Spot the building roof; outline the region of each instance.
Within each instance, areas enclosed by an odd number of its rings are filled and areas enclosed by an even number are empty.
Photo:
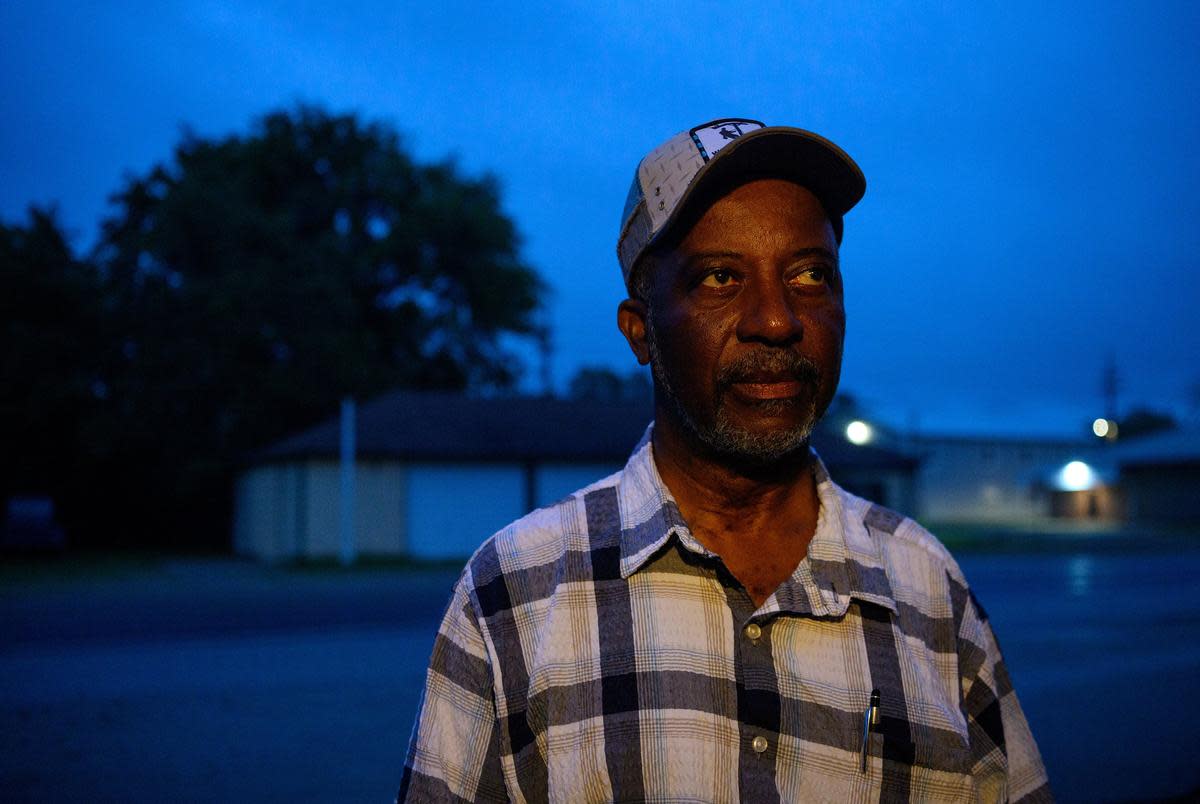
[[[989,435],[956,433],[921,433],[909,437],[915,446],[943,446],[947,445],[968,446],[1022,447],[1091,448],[1097,446],[1096,439],[1090,436],[1068,436],[1054,435],[1048,436],[1004,434]]]
[[[653,414],[650,402],[611,402],[524,396],[500,397],[475,397],[453,392],[394,391],[361,404],[357,409],[356,444],[359,457],[441,461],[574,461],[623,462],[642,436]],[[330,458],[339,455],[340,420],[336,415],[320,424],[250,455],[253,464],[286,462],[306,458]],[[819,429],[813,436],[813,444],[832,471],[836,467],[915,469],[916,459],[891,450],[870,446],[854,446],[838,435]]]
[[[1136,438],[1123,443],[1119,442],[1113,449],[1115,462],[1123,468],[1128,467],[1175,465],[1188,464],[1200,464],[1200,427],[1189,427],[1168,430]]]

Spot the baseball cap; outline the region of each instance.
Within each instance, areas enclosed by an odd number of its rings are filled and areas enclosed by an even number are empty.
[[[741,182],[765,176],[791,178],[809,189],[822,203],[840,242],[843,216],[865,195],[866,181],[860,168],[841,148],[821,136],[799,128],[772,126],[754,120],[724,117],[677,134],[647,154],[639,163],[623,213],[617,253],[626,285],[630,286],[632,270],[641,256],[675,224],[701,189],[723,182]]]

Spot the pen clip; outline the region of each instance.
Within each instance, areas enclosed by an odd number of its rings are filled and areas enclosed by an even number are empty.
[[[862,742],[860,753],[860,771],[865,774],[867,770],[867,760],[869,753],[869,738],[872,727],[878,725],[880,700],[880,693],[879,689],[872,689],[869,705],[864,711],[863,717]]]

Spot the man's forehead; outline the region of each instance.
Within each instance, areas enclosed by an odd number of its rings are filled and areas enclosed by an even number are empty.
[[[757,221],[774,230],[790,230],[795,235],[806,229],[806,242],[815,247],[817,233],[821,234],[822,247],[836,255],[838,245],[837,234],[832,221],[818,197],[801,182],[785,177],[754,175],[741,180],[737,176],[720,185],[708,185],[702,198],[695,199],[686,213],[672,222],[672,226],[654,244],[651,252],[663,256],[677,250],[702,226],[705,230],[705,241],[717,246],[706,250],[730,250],[728,241],[723,239],[728,225],[735,223],[752,229]]]

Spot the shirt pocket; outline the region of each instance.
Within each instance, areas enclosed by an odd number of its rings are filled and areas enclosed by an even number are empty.
[[[871,727],[866,747],[868,787],[880,796],[876,800],[974,800],[971,772],[973,763],[966,721],[958,700],[957,690],[938,663],[940,656],[923,645],[913,646],[910,642],[902,648],[900,677],[877,681],[882,704],[877,723]]]

